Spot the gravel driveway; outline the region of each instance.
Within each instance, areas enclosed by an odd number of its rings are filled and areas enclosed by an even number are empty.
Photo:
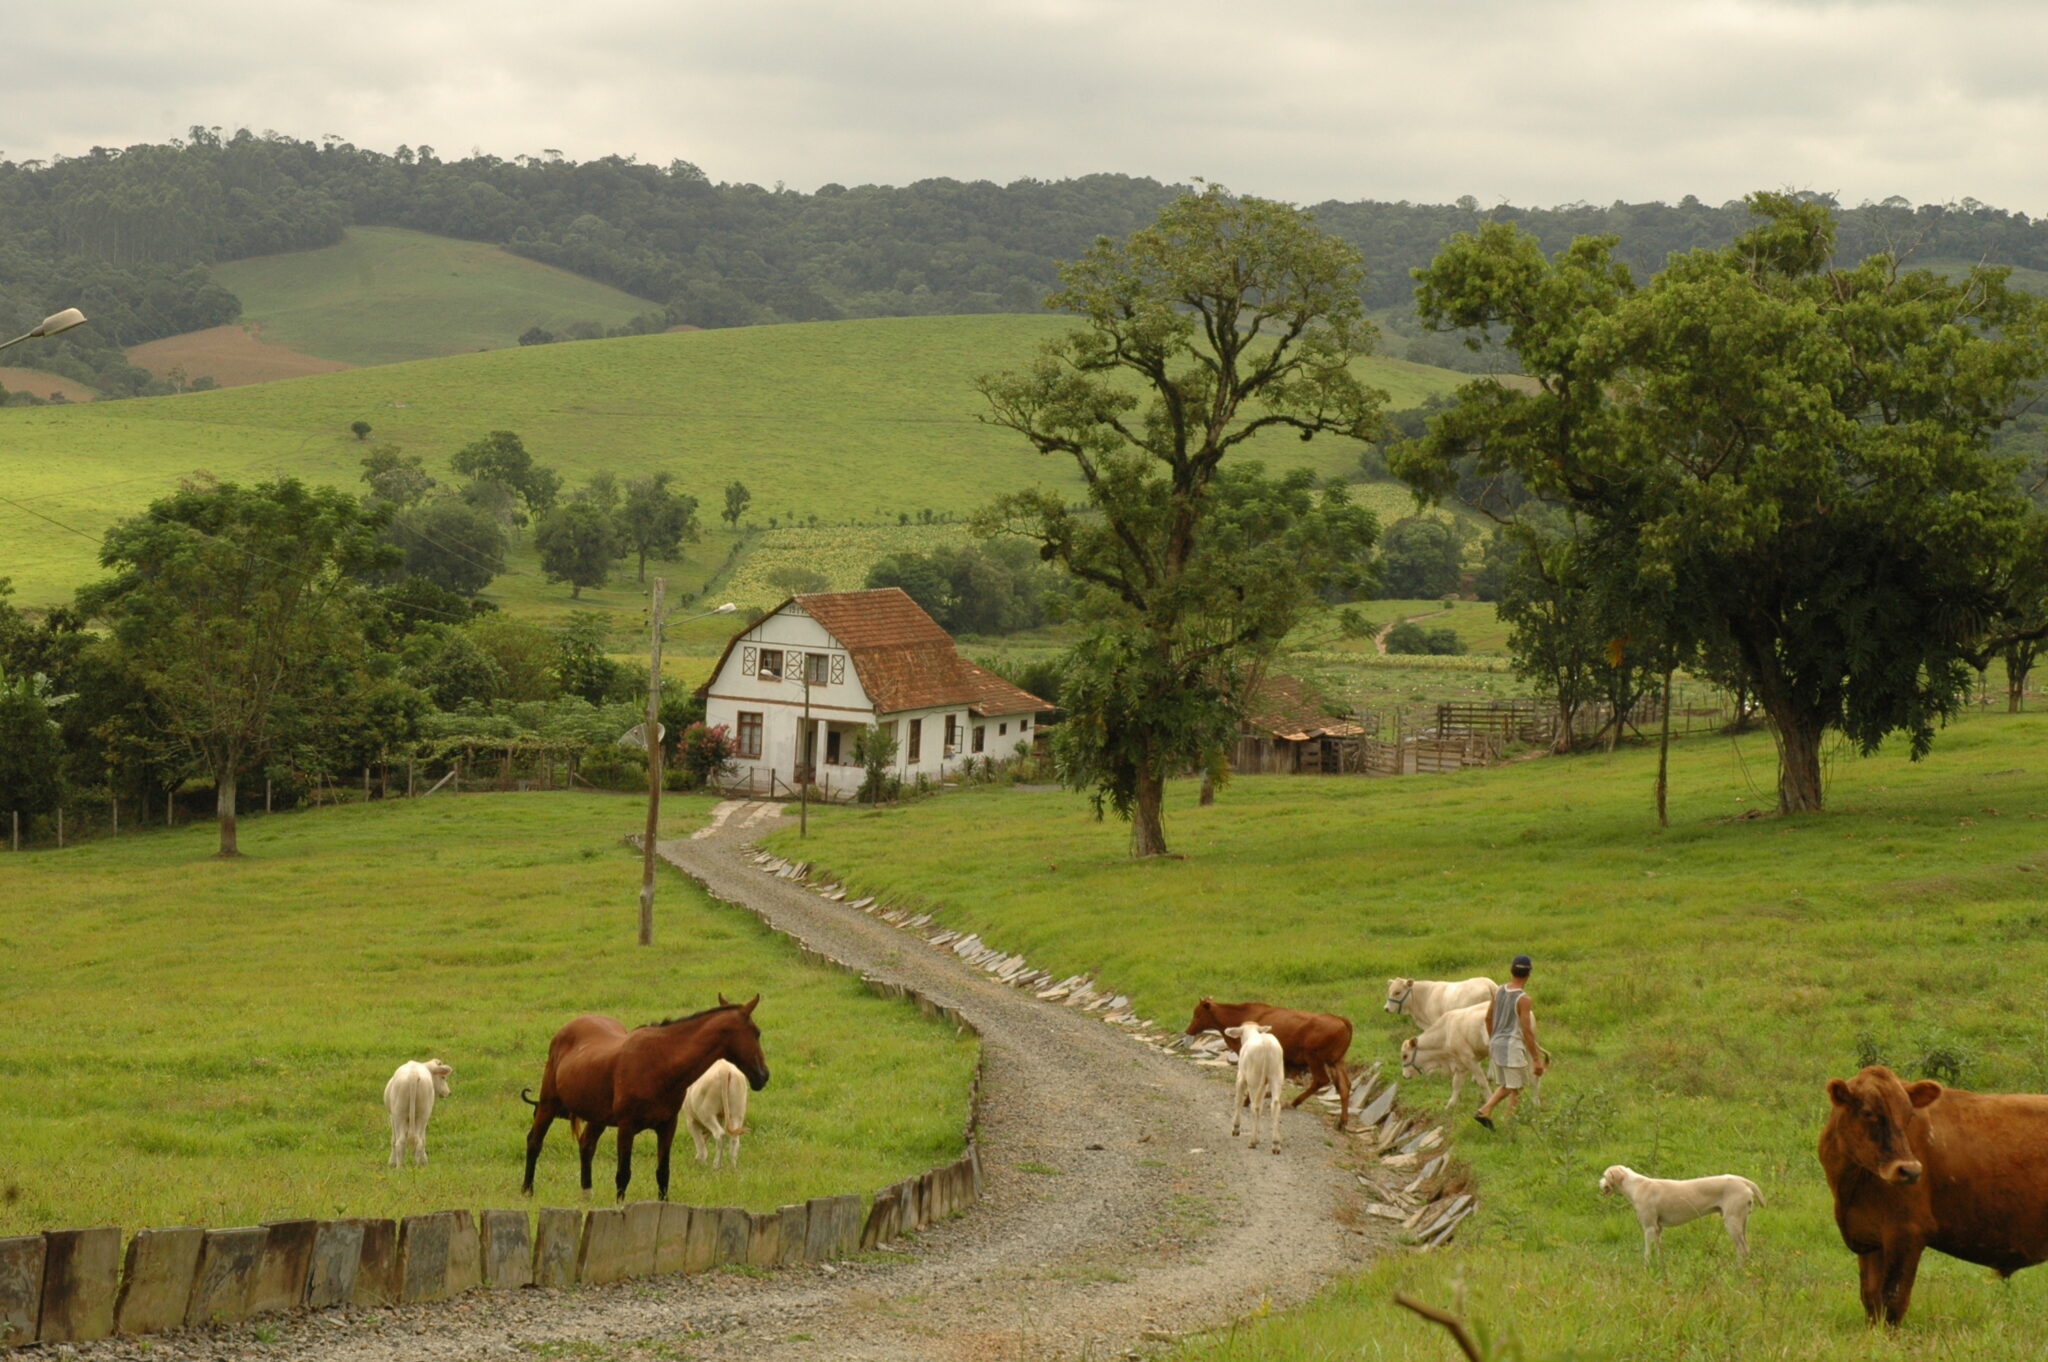
[[[774,828],[766,809],[723,809],[710,836],[661,843],[661,854],[723,899],[748,905],[778,929],[862,970],[960,1008],[983,1034],[985,1058],[981,1147],[987,1197],[969,1212],[865,1261],[755,1275],[726,1271],[564,1291],[479,1292],[436,1306],[321,1312],[207,1332],[80,1346],[78,1357],[306,1360],[524,1358],[622,1359],[971,1359],[1118,1358],[1261,1307],[1298,1301],[1383,1246],[1387,1222],[1358,1213],[1356,1172],[1370,1164],[1310,1106],[1284,1114],[1281,1156],[1230,1139],[1228,1076],[1143,1046],[1120,1028],[1006,987],[910,934],[754,868],[743,842]]]

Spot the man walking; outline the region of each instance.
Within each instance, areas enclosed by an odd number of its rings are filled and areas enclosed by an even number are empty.
[[[1522,1089],[1545,1069],[1533,1022],[1533,1007],[1525,987],[1533,968],[1530,956],[1523,954],[1512,959],[1510,984],[1497,990],[1490,1011],[1490,1057],[1498,1086],[1475,1114],[1476,1122],[1493,1130],[1492,1112],[1505,1100],[1510,1111],[1518,1104]]]

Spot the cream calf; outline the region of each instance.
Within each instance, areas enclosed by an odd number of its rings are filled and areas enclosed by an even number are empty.
[[[418,1164],[427,1164],[425,1141],[427,1125],[437,1097],[449,1097],[452,1068],[436,1058],[425,1062],[409,1061],[400,1065],[388,1081],[384,1093],[384,1101],[390,1117],[392,1136],[391,1167],[402,1167],[404,1152],[409,1146]]]
[[[1233,1107],[1232,1136],[1238,1136],[1245,1106],[1252,1107],[1254,1131],[1250,1147],[1257,1148],[1260,1124],[1269,1108],[1271,1115],[1271,1150],[1276,1155],[1280,1152],[1279,1127],[1285,1073],[1284,1050],[1280,1041],[1270,1030],[1255,1022],[1247,1022],[1240,1026],[1225,1028],[1224,1036],[1240,1041]]]
[[[1653,1247],[1661,1247],[1661,1229],[1682,1224],[1717,1211],[1721,1216],[1727,1233],[1741,1257],[1747,1257],[1746,1223],[1753,1206],[1763,1204],[1760,1190],[1754,1182],[1738,1175],[1718,1175],[1685,1180],[1668,1180],[1645,1177],[1622,1165],[1608,1166],[1598,1183],[1602,1194],[1622,1193],[1632,1202],[1644,1234],[1644,1258],[1648,1263]]]
[[[1450,1011],[1491,1000],[1499,987],[1493,980],[1482,976],[1455,982],[1394,978],[1389,980],[1384,1011],[1408,1017],[1420,1028],[1427,1029]]]
[[[706,1161],[706,1136],[711,1140],[711,1167],[720,1167],[726,1140],[730,1139],[732,1167],[737,1168],[741,1137],[744,1133],[748,1087],[745,1077],[737,1067],[722,1058],[715,1061],[685,1092],[683,1115],[696,1148],[697,1163]]]
[[[1458,1103],[1466,1077],[1471,1076],[1483,1092],[1487,1090],[1486,1062],[1489,1056],[1489,1002],[1482,1002],[1446,1012],[1418,1036],[1406,1038],[1401,1047],[1402,1077],[1411,1079],[1423,1074],[1450,1074],[1452,1082],[1451,1094],[1446,1106]]]

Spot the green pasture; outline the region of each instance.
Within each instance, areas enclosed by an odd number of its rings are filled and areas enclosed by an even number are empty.
[[[0,574],[13,577],[21,604],[56,603],[93,575],[97,535],[196,473],[248,480],[283,474],[357,490],[365,445],[348,432],[357,419],[371,423],[370,444],[395,443],[444,479],[455,450],[493,428],[517,431],[537,461],[558,468],[572,489],[600,469],[628,478],[666,469],[700,502],[700,519],[715,526],[726,484],[738,478],[753,492],[748,524],[896,525],[901,518],[969,514],[998,493],[1034,485],[1080,489],[1070,462],[1035,455],[1021,439],[976,420],[986,406],[971,385],[979,373],[1025,365],[1039,342],[1071,324],[1058,316],[998,315],[871,320],[694,332],[497,350],[201,393],[74,406],[0,409]],[[1275,434],[1251,451],[1279,470],[1305,463],[1325,475],[1355,469],[1357,445],[1328,438],[1307,444]],[[1397,404],[1456,385],[1457,374],[1393,360],[1364,361],[1366,377],[1398,393]]]
[[[779,834],[776,848],[823,866],[855,892],[907,901],[1061,973],[1089,969],[1164,1023],[1181,1023],[1196,997],[1252,997],[1345,1013],[1358,1025],[1353,1057],[1393,1062],[1406,1026],[1380,1008],[1388,977],[1502,976],[1513,952],[1531,952],[1539,1030],[1557,1059],[1542,1107],[1489,1136],[1461,1109],[1444,1113],[1482,1205],[1449,1252],[1392,1254],[1307,1307],[1186,1346],[1190,1360],[1451,1357],[1449,1339],[1390,1304],[1399,1290],[1519,1335],[1532,1357],[1865,1359],[2040,1356],[2048,1319],[2048,1271],[2000,1283],[1984,1270],[1929,1254],[1906,1326],[1895,1341],[1870,1337],[1858,1305],[1855,1262],[1838,1241],[1813,1146],[1825,1111],[1824,1083],[1879,1053],[1911,1075],[1945,1054],[1962,1063],[1964,1087],[2048,1090],[2048,715],[1980,715],[1946,729],[1922,764],[1893,747],[1867,760],[1838,748],[1828,762],[1830,812],[1792,821],[1771,816],[1775,762],[1768,737],[1688,739],[1672,752],[1671,827],[1659,830],[1652,809],[1655,750],[1539,760],[1433,778],[1238,777],[1206,811],[1178,783],[1169,791],[1168,838],[1184,859],[1130,863],[1122,825],[1094,822],[1078,795],[988,790],[878,810],[819,810],[806,843]],[[1595,1191],[1599,1170],[1617,1161],[1661,1177],[1740,1171],[1764,1188],[1748,1264],[1738,1263],[1716,1222],[1667,1231],[1661,1266],[1645,1270],[1630,1208]],[[1443,1112],[1447,1079],[1403,1085],[1409,1102]]]
[[[229,262],[213,267],[214,278],[243,301],[242,323],[259,325],[266,340],[318,357],[358,365],[378,365],[516,345],[518,336],[536,324],[553,331],[580,321],[617,326],[660,305],[581,276],[488,245],[399,228],[358,226],[348,230],[336,246]]]
[[[0,856],[0,1011],[9,1019],[0,1053],[0,1236],[74,1225],[244,1224],[277,1217],[406,1214],[440,1209],[517,1206],[529,1112],[518,1092],[538,1085],[551,1034],[575,1014],[599,1011],[633,1026],[756,993],[771,1084],[751,1097],[740,1172],[699,1170],[683,1135],[670,1189],[674,1200],[768,1208],[821,1194],[865,1192],[959,1154],[974,1047],[902,1003],[879,1001],[842,972],[800,963],[785,940],[665,869],[658,887],[655,946],[635,945],[640,861],[619,839],[642,824],[634,799],[558,794],[439,797],[244,820],[242,861],[216,862],[211,825],[105,839],[71,849]],[[453,1095],[435,1106],[425,1168],[391,1169],[382,1088],[398,1062],[433,1056],[453,1064]],[[565,1124],[557,1124],[541,1157],[535,1204],[578,1204],[577,1158]],[[653,1198],[653,1139],[637,1143],[632,1194]],[[596,1204],[610,1204],[614,1145],[608,1136],[596,1164]],[[676,829],[702,820],[703,804],[676,798],[666,808]]]

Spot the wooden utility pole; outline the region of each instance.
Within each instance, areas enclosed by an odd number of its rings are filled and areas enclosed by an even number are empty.
[[[648,699],[643,731],[647,753],[649,792],[643,851],[643,878],[641,891],[638,941],[642,946],[652,945],[656,847],[662,774],[659,732],[659,712],[661,681],[661,655],[665,590],[665,579],[657,575],[652,584],[650,623],[650,674]]]

